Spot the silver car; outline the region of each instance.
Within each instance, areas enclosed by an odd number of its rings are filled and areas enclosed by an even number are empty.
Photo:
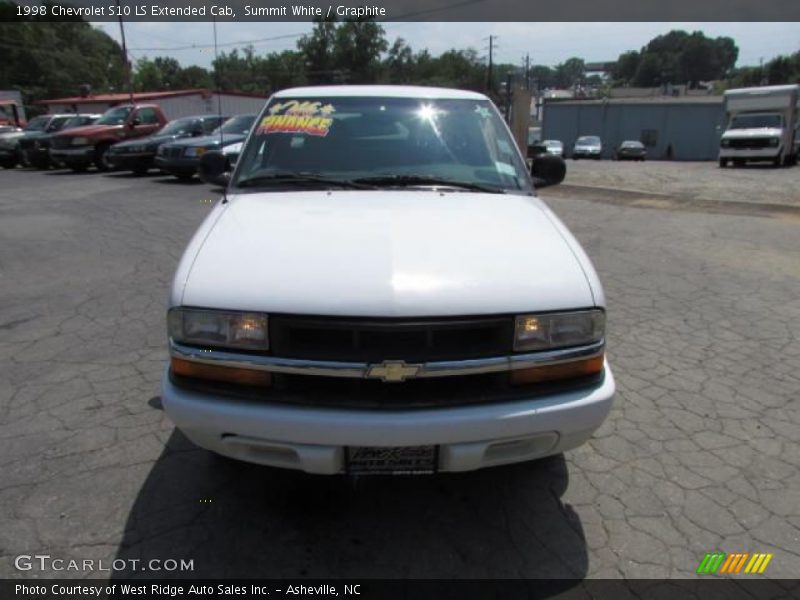
[[[564,157],[564,144],[559,140],[543,140],[542,144],[546,149],[546,153],[562,157]]]
[[[576,141],[573,147],[572,157],[575,161],[579,158],[587,158],[600,159],[602,155],[602,144],[601,139],[597,136],[581,136]]]

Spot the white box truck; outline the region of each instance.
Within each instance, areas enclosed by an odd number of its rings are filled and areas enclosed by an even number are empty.
[[[797,164],[797,146],[795,142],[798,132],[798,116],[800,97],[800,85],[786,85],[736,89],[725,91],[724,98],[728,121],[727,127],[721,138],[719,160],[720,167],[725,167],[730,161],[735,165],[742,165],[748,161],[768,161],[776,166]]]

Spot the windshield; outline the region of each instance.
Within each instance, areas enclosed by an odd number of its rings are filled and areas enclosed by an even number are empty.
[[[731,122],[729,129],[771,128],[782,128],[782,119],[781,115],[775,114],[753,114],[749,115],[745,114],[734,117]]]
[[[563,146],[562,142],[555,140],[546,140],[545,142],[544,140],[544,145],[548,147],[552,147],[559,148]]]
[[[640,142],[636,141],[626,141],[622,143],[622,147],[633,148],[642,148],[643,146],[644,145]]]
[[[578,144],[595,145],[600,144],[600,138],[593,136],[583,136],[579,137],[576,143]]]
[[[73,117],[65,116],[53,118],[48,127],[48,131],[56,131],[63,128],[66,124]]]
[[[70,118],[64,125],[62,129],[67,129],[85,125],[90,124],[97,118],[93,117],[83,115],[85,116],[75,116]]]
[[[43,131],[47,125],[51,117],[44,116],[36,117],[29,122],[25,128],[26,131]]]
[[[131,111],[131,107],[122,107],[118,108],[113,108],[105,112],[101,118],[95,123],[98,125],[119,125],[124,123]]]
[[[221,127],[216,128],[210,135],[219,135],[220,132],[224,134],[233,134],[246,135],[249,131],[257,115],[240,115],[238,116],[232,117],[223,123]]]
[[[468,189],[486,188],[498,191],[529,190],[527,171],[514,142],[493,105],[487,100],[433,100],[414,98],[336,97],[332,98],[274,99],[265,109],[239,161],[233,185],[282,174],[305,174],[336,181],[365,180],[376,186],[396,186],[445,185],[449,182]]]
[[[158,131],[156,135],[178,135],[192,132],[196,119],[192,118],[185,118],[183,119],[179,119],[172,121],[165,125],[162,129]]]

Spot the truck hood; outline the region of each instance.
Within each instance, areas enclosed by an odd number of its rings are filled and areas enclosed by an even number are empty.
[[[229,197],[229,203],[219,205],[200,229],[183,258],[174,282],[172,304],[282,313],[352,316],[435,316],[515,313],[589,307],[594,305],[593,294],[582,266],[556,224],[557,220],[536,198],[512,195],[406,190],[402,191],[327,191],[243,194]]]
[[[161,134],[142,137],[116,143],[114,147],[118,149],[122,149],[131,147],[146,146],[157,146],[161,144],[173,141],[182,137],[182,134]]]
[[[171,143],[171,146],[180,146],[184,147],[201,146],[218,146],[220,142],[220,135],[218,134],[199,137],[193,137],[177,140]],[[227,133],[222,135],[222,145],[224,146],[229,144],[241,142],[246,138],[246,134]]]
[[[88,125],[84,126],[71,128],[54,134],[54,137],[91,137],[95,135],[123,129],[124,125]]]
[[[0,134],[0,140],[9,142],[17,140],[25,135],[24,130],[13,131],[7,132]]]
[[[779,128],[753,128],[751,129],[738,129],[728,130],[723,133],[722,139],[744,139],[768,137],[781,137],[783,134],[783,130]]]

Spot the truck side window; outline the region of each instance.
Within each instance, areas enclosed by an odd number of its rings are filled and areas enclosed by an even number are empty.
[[[155,109],[146,107],[138,110],[137,116],[139,123],[143,125],[156,124],[159,122]]]
[[[210,133],[217,128],[220,124],[220,120],[217,116],[212,118],[207,118],[202,121],[202,128],[205,133]]]

